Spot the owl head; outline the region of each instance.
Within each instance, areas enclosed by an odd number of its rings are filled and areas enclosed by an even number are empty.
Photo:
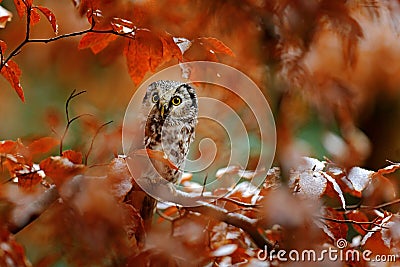
[[[172,122],[176,120],[183,122],[187,122],[195,120],[197,119],[198,106],[196,93],[194,88],[188,84],[169,80],[160,80],[149,85],[143,100],[143,105],[154,119],[166,122]]]

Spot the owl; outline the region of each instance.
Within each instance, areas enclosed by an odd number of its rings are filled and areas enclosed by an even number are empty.
[[[175,183],[180,179],[190,144],[194,139],[195,131],[195,127],[197,123],[198,109],[198,105],[197,96],[194,88],[188,84],[175,81],[165,80],[160,80],[149,85],[143,100],[143,118],[145,135],[144,142],[144,147],[152,151],[158,151],[163,152],[168,162],[150,157],[154,170],[145,172],[146,178],[151,179],[155,176],[158,175],[170,182]],[[151,218],[155,207],[155,200],[149,197],[143,203],[141,211],[143,219]]]

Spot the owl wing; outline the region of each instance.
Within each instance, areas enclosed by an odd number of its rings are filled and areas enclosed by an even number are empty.
[[[180,143],[180,148],[184,155],[186,156],[187,153],[189,149],[190,144],[192,143],[195,137],[194,128],[191,124],[188,124],[181,128],[181,133],[182,139]]]

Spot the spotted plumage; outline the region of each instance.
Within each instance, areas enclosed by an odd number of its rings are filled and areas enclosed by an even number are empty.
[[[176,81],[160,80],[149,85],[143,100],[143,118],[145,133],[144,145],[146,149],[163,152],[168,159],[173,164],[168,164],[158,159],[151,159],[156,172],[152,171],[145,174],[150,180],[153,176],[158,175],[171,182],[176,183],[182,174],[186,157],[189,150],[189,146],[194,138],[195,127],[197,123],[198,105],[195,89],[190,85]],[[152,215],[154,208],[147,205],[146,210],[142,210],[142,217],[144,218]]]

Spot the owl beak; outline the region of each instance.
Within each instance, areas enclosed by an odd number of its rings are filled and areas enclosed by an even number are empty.
[[[162,118],[164,119],[164,116],[165,114],[168,110],[168,104],[164,104],[160,103],[160,113]]]

